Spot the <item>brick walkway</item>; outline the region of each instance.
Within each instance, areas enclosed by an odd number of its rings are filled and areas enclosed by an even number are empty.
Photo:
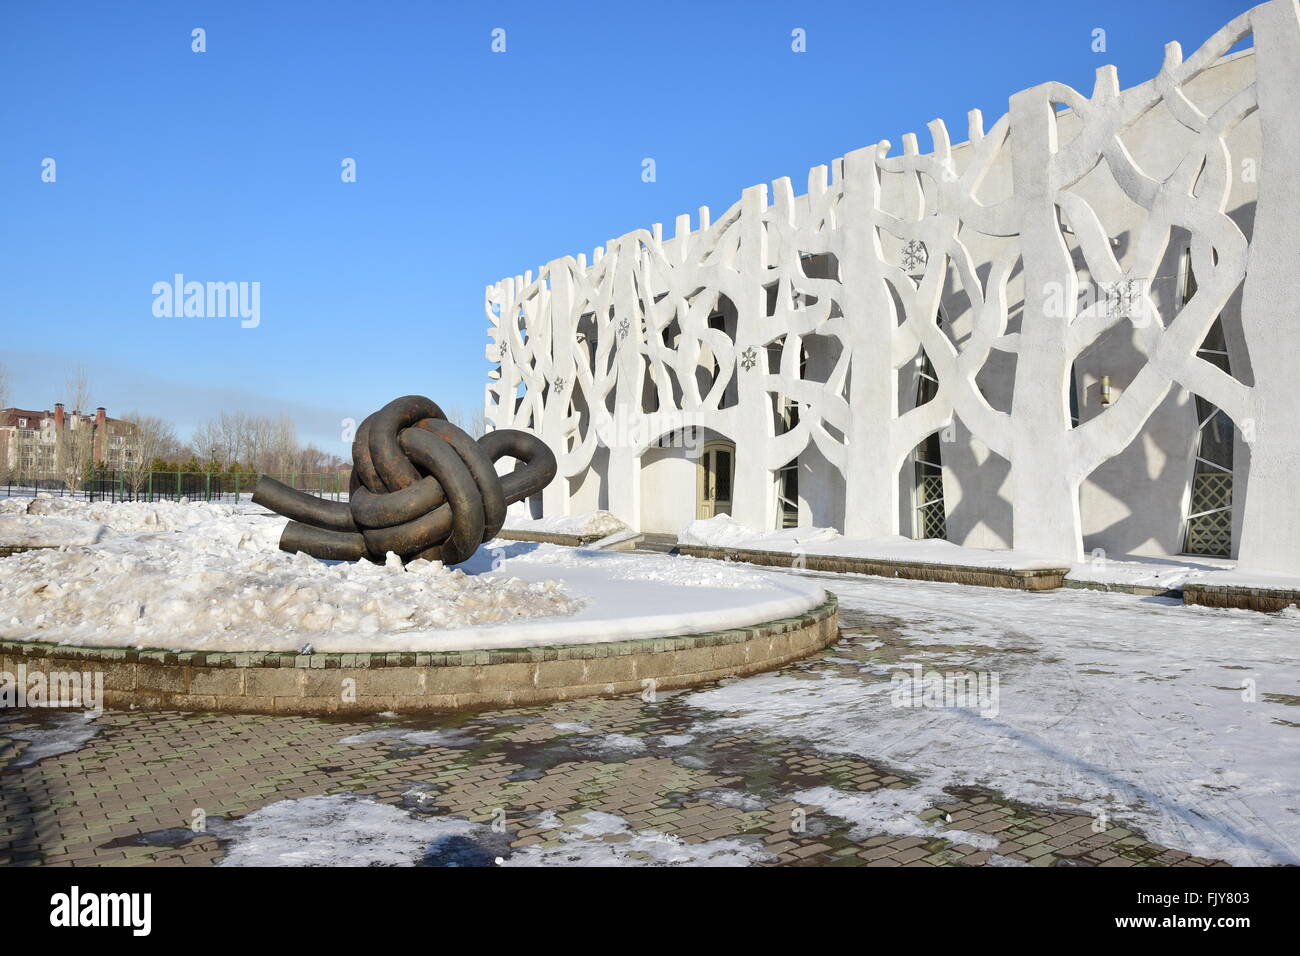
[[[1097,826],[1092,816],[1020,806],[987,791],[948,790],[949,798],[915,815],[924,835],[872,834],[815,806],[800,806],[789,795],[825,785],[847,793],[909,788],[912,781],[856,758],[828,756],[777,736],[700,728],[706,716],[678,693],[651,702],[625,697],[431,719],[334,720],[299,717],[108,712],[88,726],[76,715],[33,711],[10,713],[0,725],[0,865],[203,865],[219,862],[228,851],[228,823],[267,805],[317,795],[353,794],[404,809],[414,819],[456,819],[484,824],[481,863],[519,855],[517,861],[564,862],[594,842],[628,845],[627,862],[645,856],[629,842],[635,832],[673,850],[666,859],[710,859],[709,850],[742,848],[749,863],[787,865],[1156,865],[1225,865],[1162,847],[1121,826]],[[843,644],[790,671],[842,667]],[[941,836],[942,828],[984,835],[985,849]],[[33,730],[88,738],[57,745]],[[196,809],[207,817],[200,833],[190,828]],[[603,813],[627,823],[593,827]]]

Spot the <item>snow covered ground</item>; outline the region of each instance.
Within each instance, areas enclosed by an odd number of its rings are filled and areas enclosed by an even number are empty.
[[[940,539],[912,539],[896,535],[870,539],[844,538],[836,529],[811,527],[759,532],[737,522],[728,515],[720,515],[713,518],[694,521],[678,535],[679,543],[688,545],[862,558],[878,560],[960,565],[988,569],[1026,570],[1062,567],[1061,561],[1024,551],[965,548]]]
[[[1118,586],[1165,590],[1181,590],[1186,583],[1229,583],[1228,572],[1235,570],[1235,562],[1228,559],[1185,556],[1177,556],[1166,558],[1119,556],[1113,558],[1099,555],[1074,564],[1067,576],[1067,581],[1108,586]]]
[[[847,794],[823,787],[796,797],[875,832],[908,833],[918,825],[913,811],[943,799],[944,787],[981,785],[1025,803],[1093,813],[1114,822],[1132,823],[1158,843],[1239,864],[1300,863],[1300,621],[1292,614],[1269,615],[1186,606],[1169,599],[1079,590],[1038,593],[864,577],[811,575],[839,595],[842,625],[864,629],[832,650],[837,668],[821,667],[755,677],[690,695],[689,705],[711,713],[694,728],[698,732],[757,727],[827,753],[848,753],[919,778],[916,789]],[[927,674],[980,673],[998,678],[997,712],[986,718],[973,706],[899,706],[895,691],[919,663]]]
[[[896,536],[867,539],[846,538],[833,528],[808,527],[759,532],[734,521],[730,516],[722,515],[710,519],[693,521],[679,536],[679,543],[689,545],[933,564],[947,564],[974,568],[1020,570],[1063,567],[1061,560],[1024,551],[966,548],[938,539],[914,539]],[[1121,555],[1110,556],[1098,553],[1072,565],[1066,579],[1083,584],[1115,585],[1166,590],[1179,590],[1187,583],[1290,590],[1300,590],[1300,576],[1240,569],[1233,560],[1183,555],[1160,557]]]
[[[21,526],[43,527],[53,519],[97,528],[95,544],[23,552],[0,560],[0,638],[83,645],[214,650],[298,650],[309,643],[316,651],[438,650],[592,642],[687,633],[747,625],[803,612],[825,599],[819,585],[753,569],[706,562],[670,562],[658,556],[590,552],[533,543],[492,541],[457,569],[422,560],[403,566],[392,555],[387,565],[328,562],[277,550],[285,519],[252,505],[153,503],[88,504],[71,498],[0,500],[0,514]]]
[[[1172,600],[1081,590],[1036,593],[880,578],[782,573],[818,581],[839,594],[846,638],[827,652],[782,672],[731,681],[674,697],[672,705],[695,717],[686,733],[652,738],[598,732],[580,721],[552,725],[575,735],[570,746],[585,759],[614,762],[669,758],[684,767],[707,767],[712,742],[752,733],[774,747],[830,757],[848,754],[909,779],[908,787],[852,791],[818,783],[764,796],[744,778],[709,797],[760,812],[778,798],[849,824],[857,841],[881,834],[943,839],[989,851],[991,865],[1025,865],[992,852],[1002,838],[921,815],[952,798],[949,788],[980,787],[1027,805],[1092,815],[1102,829],[1126,825],[1161,845],[1241,865],[1300,864],[1300,622],[1294,616],[1186,607]],[[356,862],[412,864],[473,853],[478,863],[512,865],[749,865],[771,861],[764,845],[740,837],[694,842],[599,811],[562,822],[551,810],[511,825],[543,828],[549,845],[498,851],[490,828],[453,815],[423,816],[346,794],[280,801],[233,822],[220,835],[233,841],[226,865]],[[916,664],[927,674],[980,673],[998,680],[994,706],[901,706],[896,693]],[[377,739],[407,746],[471,747],[476,741],[456,727],[417,731],[396,726],[348,737],[358,747]],[[709,563],[669,558],[698,568]]]
[[[497,613],[544,640],[547,627],[572,639],[612,637],[637,610],[661,623],[701,622],[722,606],[756,608],[818,600],[824,587],[838,594],[846,638],[825,654],[779,673],[732,681],[677,697],[695,715],[688,731],[655,742],[687,762],[692,743],[745,729],[825,755],[850,754],[918,781],[908,788],[850,792],[827,785],[806,786],[784,796],[869,832],[929,836],[937,829],[917,816],[953,788],[979,786],[1025,804],[1089,813],[1108,824],[1131,825],[1159,844],[1239,864],[1300,864],[1300,612],[1272,614],[1183,606],[1178,600],[1085,590],[1037,593],[861,576],[762,571],[726,562],[577,550],[522,542],[491,541],[464,570],[328,564],[275,550],[282,520],[250,506],[38,504],[0,500],[0,515],[81,521],[104,527],[98,543],[0,558],[0,635],[154,647],[170,634],[187,646],[226,647],[300,647],[445,647],[448,635],[520,635],[491,621]],[[376,862],[419,862],[431,844],[453,844],[473,830],[467,822],[419,820],[348,796],[270,805],[230,825],[236,849],[227,862],[319,862],[356,853],[355,841],[313,846],[342,821],[363,821],[375,837],[365,843]],[[756,848],[729,840],[697,845],[596,814],[555,847],[507,862],[623,862],[617,850],[585,837],[625,836],[655,862],[762,862]],[[981,704],[902,706],[898,693],[915,675],[981,675],[996,692]],[[643,758],[644,739],[606,733],[572,746],[599,759]],[[78,715],[28,741],[55,753],[76,746],[97,727]],[[462,620],[483,614],[487,623],[431,629],[428,619]],[[519,621],[514,601],[552,615]],[[440,731],[423,742],[460,747],[459,739]]]

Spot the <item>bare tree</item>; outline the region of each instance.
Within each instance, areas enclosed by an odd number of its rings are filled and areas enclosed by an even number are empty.
[[[264,474],[281,475],[308,473],[336,469],[347,464],[345,460],[325,452],[312,444],[300,445],[296,423],[288,414],[275,418],[248,415],[242,412],[222,412],[196,429],[191,443],[199,460],[213,461],[228,467],[236,463]],[[484,433],[484,417],[481,410],[467,414],[457,406],[448,410],[449,418],[476,438]]]
[[[171,462],[177,462],[186,460],[197,454],[192,446],[181,441],[173,434],[165,437],[161,440],[154,457],[154,461]]]
[[[282,473],[293,470],[299,455],[299,448],[296,425],[290,416],[284,415],[272,423],[270,429],[269,463],[275,472]]]
[[[472,437],[481,438],[485,432],[485,417],[483,409],[479,407],[467,413],[462,405],[457,404],[448,407],[445,412],[450,422],[460,428]]]
[[[124,419],[134,427],[128,437],[128,452],[123,470],[125,479],[132,491],[133,496],[138,497],[149,478],[154,460],[165,457],[164,451],[178,446],[173,425],[158,417],[131,412]]]
[[[87,469],[93,465],[93,424],[86,421],[83,412],[90,407],[90,389],[84,368],[78,367],[69,372],[65,381],[65,425],[57,436],[59,465],[68,490],[75,493],[79,488]]]
[[[227,466],[237,463],[269,475],[321,470],[341,461],[309,445],[305,449],[299,442],[296,424],[290,416],[284,415],[276,419],[248,415],[242,412],[228,413],[224,412],[197,428],[191,441],[199,458],[216,461]]]
[[[21,486],[31,483],[34,476],[32,460],[29,456],[30,451],[24,438],[18,433],[15,438],[16,446],[14,450],[14,464],[11,476],[11,480]]]
[[[254,434],[258,422],[242,412],[222,412],[215,418],[203,424],[194,432],[192,444],[197,457],[229,464],[238,461],[246,461],[254,452]]]

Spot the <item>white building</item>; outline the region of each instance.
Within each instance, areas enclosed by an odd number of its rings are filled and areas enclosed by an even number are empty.
[[[1157,77],[1123,91],[1113,67],[1100,68],[1091,97],[1054,82],[1012,95],[1007,114],[991,125],[972,111],[967,142],[953,146],[942,121],[931,122],[929,153],[908,133],[898,153],[885,141],[813,169],[803,196],[785,179],[749,188],[724,215],[680,216],[669,239],[658,225],[610,240],[591,257],[565,257],[487,288],[491,371],[486,413],[490,426],[531,428],[556,449],[561,473],[539,503],[547,516],[606,508],[643,531],[677,532],[694,519],[724,512],[757,530],[793,525],[834,526],[851,537],[942,536],[960,545],[1027,550],[1069,558],[1100,548],[1111,554],[1223,554],[1256,568],[1300,573],[1300,395],[1297,391],[1300,321],[1300,10],[1294,0],[1272,0],[1237,17],[1188,58],[1172,43]],[[1253,34],[1253,49],[1224,54]]]

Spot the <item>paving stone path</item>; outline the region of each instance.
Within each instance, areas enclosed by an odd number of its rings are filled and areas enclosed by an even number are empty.
[[[858,758],[831,755],[780,735],[780,725],[749,733],[708,726],[711,715],[687,704],[688,693],[660,694],[655,701],[624,697],[424,719],[377,716],[371,720],[249,715],[109,712],[92,721],[61,712],[21,711],[0,715],[0,865],[210,865],[230,852],[228,823],[269,805],[320,795],[350,794],[399,808],[416,820],[449,819],[477,822],[486,838],[442,844],[426,853],[424,863],[582,862],[595,842],[626,850],[620,862],[711,862],[741,848],[743,861],[761,865],[976,866],[982,865],[1103,866],[1227,865],[1157,845],[1121,825],[1098,826],[1092,815],[1018,805],[993,792],[958,788],[914,816],[923,835],[873,833],[790,796],[820,786],[851,793],[912,787],[914,781]],[[856,674],[845,655],[853,651],[854,621],[847,620],[845,642],[786,671]],[[872,654],[890,653],[889,633],[872,626]],[[982,848],[941,835],[945,829],[981,835]]]

